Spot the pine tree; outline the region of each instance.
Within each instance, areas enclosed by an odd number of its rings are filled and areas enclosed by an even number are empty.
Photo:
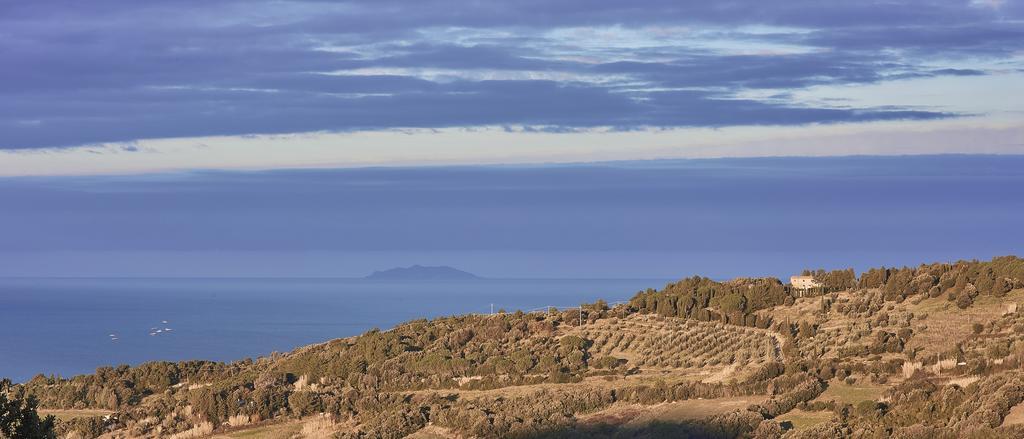
[[[0,393],[0,438],[35,439],[56,439],[54,428],[56,419],[51,415],[41,420],[36,410],[37,402],[34,397],[29,397],[24,400],[16,399],[8,399],[6,394]]]

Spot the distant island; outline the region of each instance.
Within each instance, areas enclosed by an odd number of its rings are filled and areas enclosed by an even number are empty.
[[[410,267],[399,267],[381,271],[376,271],[366,277],[366,279],[391,280],[466,280],[479,279],[481,278],[471,273],[447,266],[428,266],[414,265]]]

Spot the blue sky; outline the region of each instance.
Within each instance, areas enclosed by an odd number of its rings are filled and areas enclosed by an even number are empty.
[[[99,0],[0,3],[0,175],[133,173],[189,169],[324,167],[383,165],[522,163],[693,157],[921,153],[1024,153],[1024,99],[1024,3],[1013,1],[893,1],[831,2],[800,0],[707,2],[529,1],[477,2],[447,0],[403,1],[157,1]]]

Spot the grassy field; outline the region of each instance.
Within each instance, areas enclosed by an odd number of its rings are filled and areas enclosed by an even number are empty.
[[[211,439],[288,439],[300,432],[302,429],[302,424],[298,422],[290,422],[286,423],[282,423],[256,427],[213,436]]]
[[[972,336],[972,324],[990,321],[1001,315],[1012,302],[1024,306],[1024,290],[1019,289],[1010,292],[1006,297],[978,296],[973,305],[965,310],[959,309],[954,303],[947,300],[945,296],[925,299],[916,305],[910,305],[907,309],[918,315],[926,312],[928,316],[923,322],[924,328],[915,324],[915,334],[908,345],[908,349],[920,349],[919,356],[941,353],[950,347],[950,341],[960,341]]]
[[[88,417],[105,416],[114,412],[107,410],[90,409],[74,410],[73,409],[67,410],[61,410],[39,409],[38,412],[41,417],[52,415],[61,420],[68,420],[78,418]]]
[[[822,401],[835,401],[855,405],[860,402],[867,400],[877,400],[886,389],[884,385],[866,384],[861,384],[849,385],[844,382],[837,380],[833,380],[828,383],[828,388],[815,400]]]
[[[790,422],[795,430],[799,430],[809,428],[827,421],[833,417],[833,412],[829,411],[806,411],[795,409],[775,419],[780,422]]]
[[[641,426],[655,422],[676,422],[700,419],[745,408],[750,405],[762,402],[768,397],[759,395],[738,397],[710,399],[697,399],[658,404],[653,406],[631,405],[619,405],[580,417],[580,423],[592,425],[605,424],[629,426]]]

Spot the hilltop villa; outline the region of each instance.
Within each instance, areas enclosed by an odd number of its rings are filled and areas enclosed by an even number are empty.
[[[800,276],[791,276],[790,282],[794,288],[799,289],[806,289],[815,288],[823,285],[811,276],[802,275]]]

